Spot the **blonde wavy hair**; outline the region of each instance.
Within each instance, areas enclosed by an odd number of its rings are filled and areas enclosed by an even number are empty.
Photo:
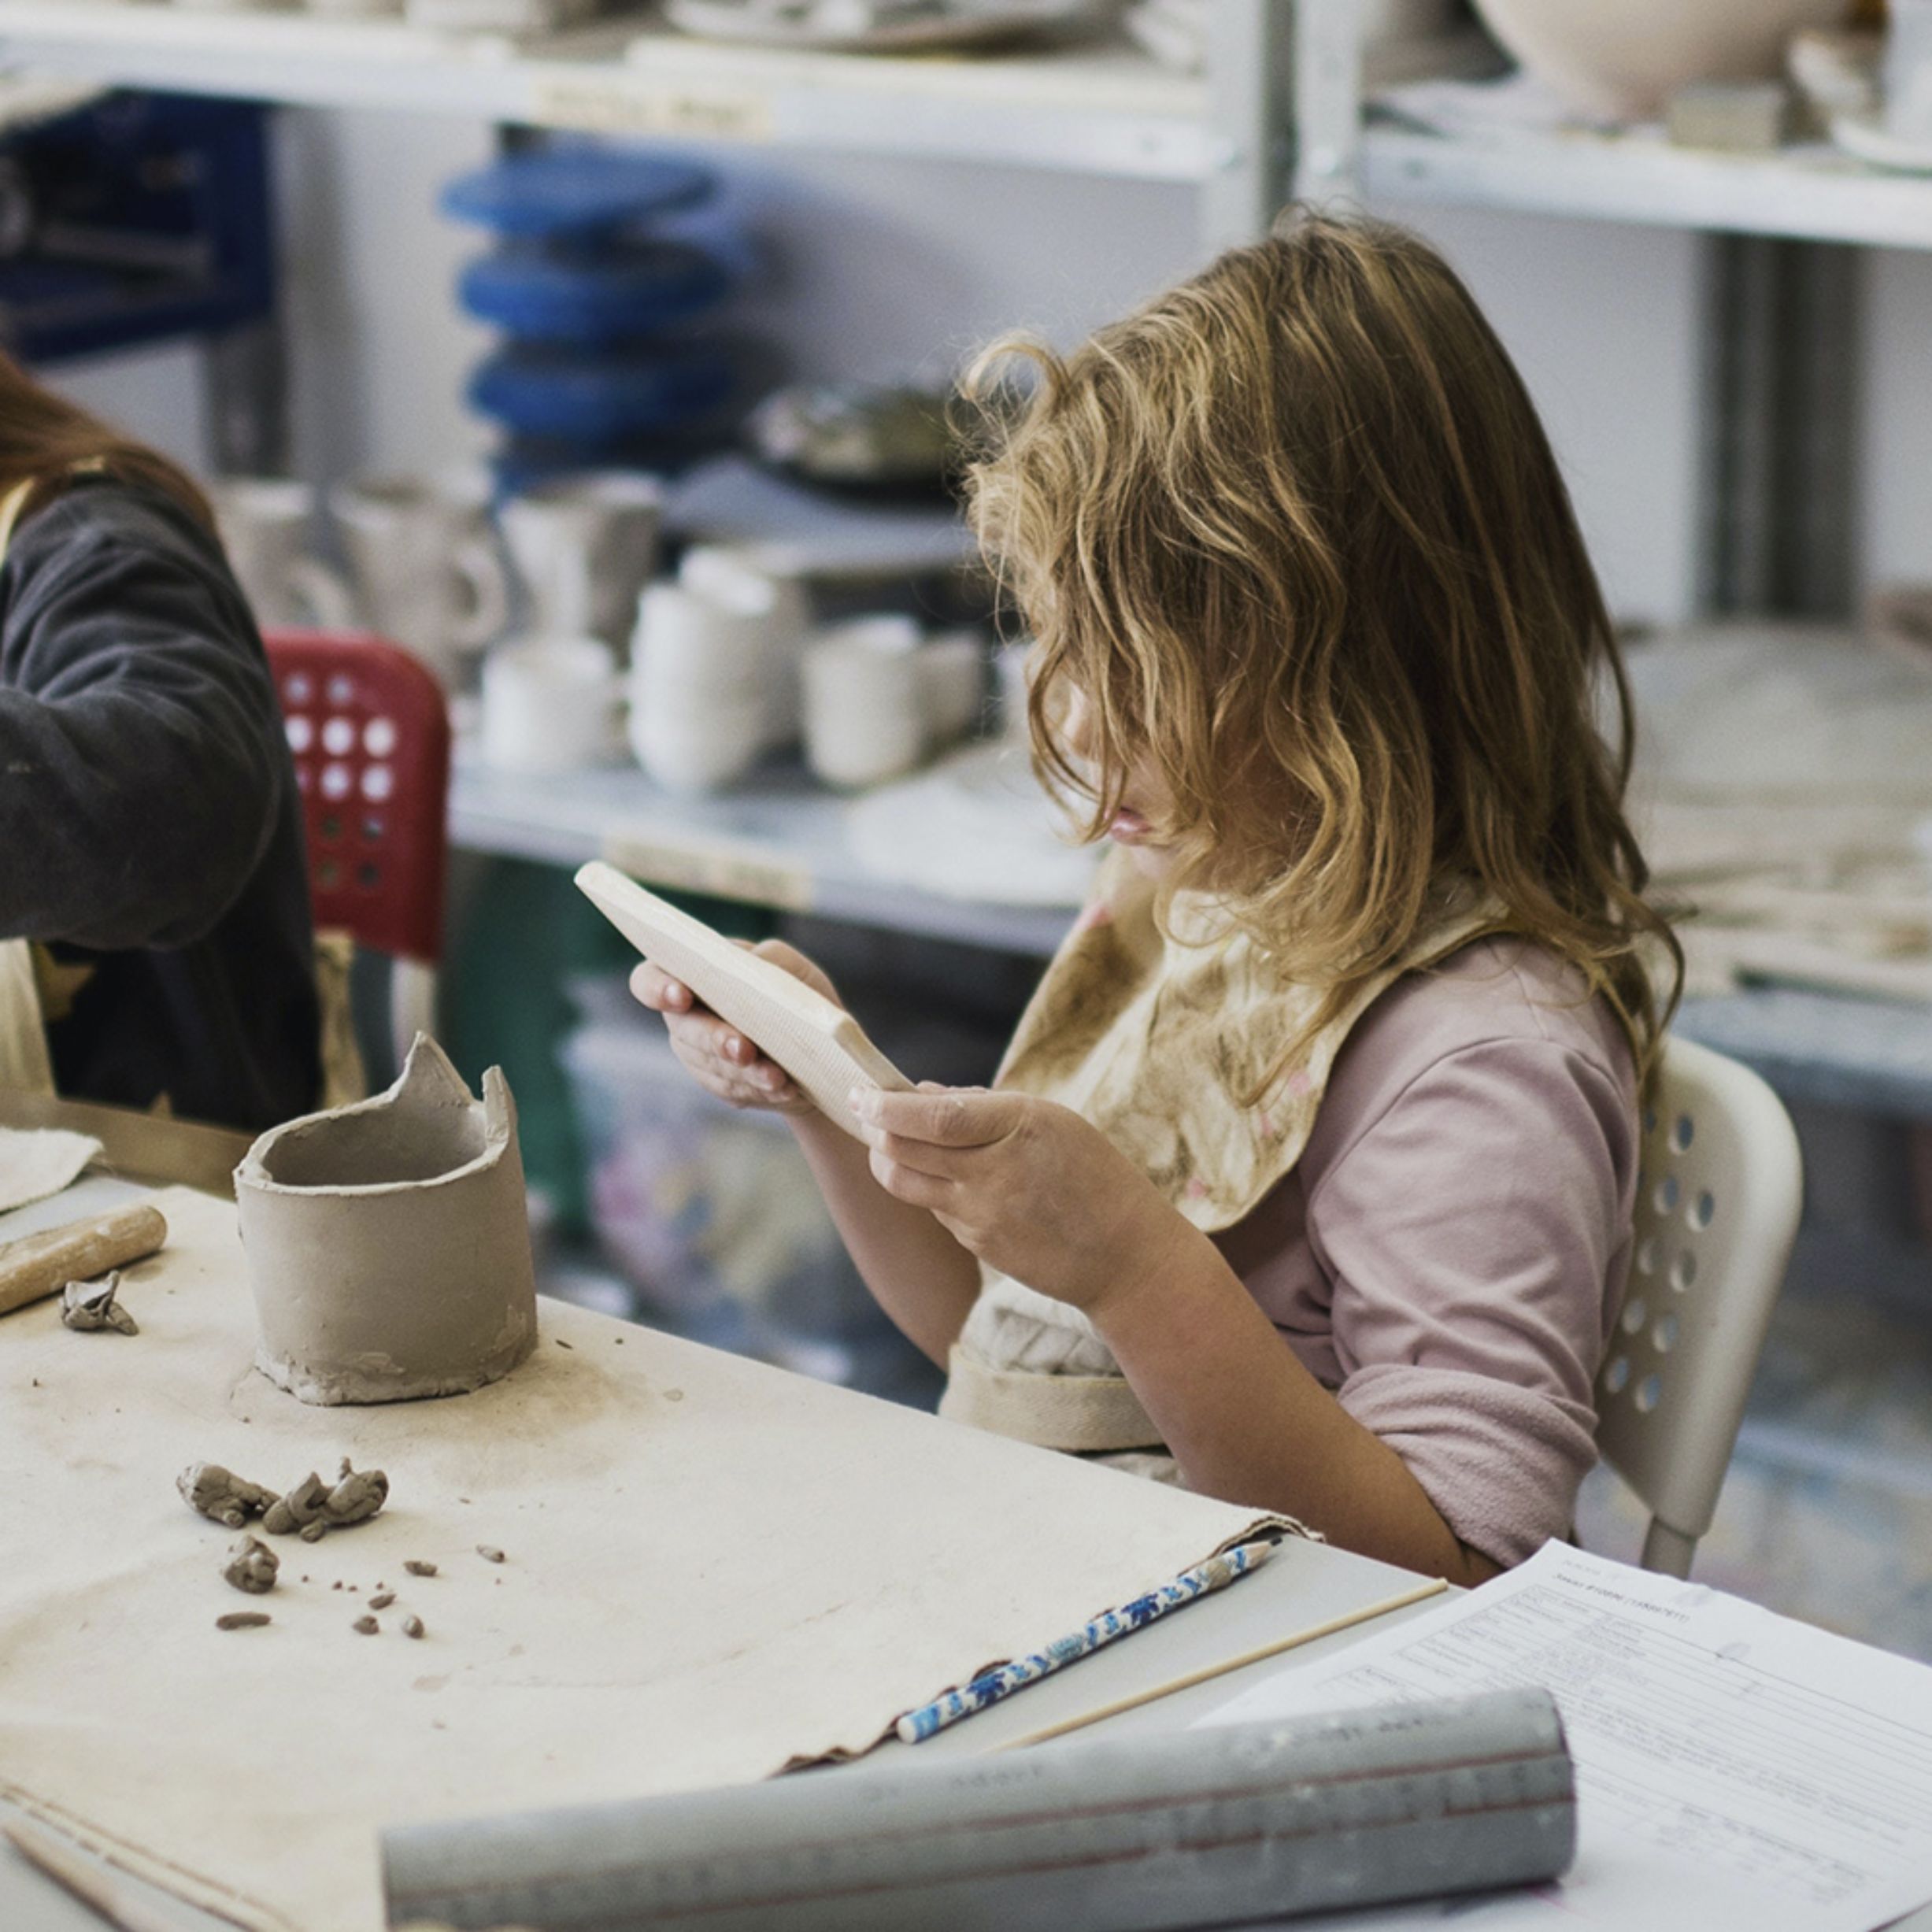
[[[1292,214],[1268,240],[1234,251],[1063,357],[1031,339],[1007,338],[984,352],[966,386],[986,410],[991,441],[967,477],[973,525],[1035,638],[1030,725],[1042,776],[1091,806],[1084,835],[1102,838],[1132,770],[1153,766],[1174,805],[1156,835],[1176,853],[1167,886],[1211,890],[1300,980],[1331,990],[1318,1028],[1359,984],[1409,952],[1450,886],[1475,887],[1499,909],[1496,923],[1568,959],[1616,1012],[1645,1068],[1675,1003],[1682,957],[1666,920],[1645,900],[1648,869],[1623,810],[1631,752],[1631,701],[1611,623],[1553,455],[1521,378],[1461,282],[1432,247],[1405,231],[1371,220]],[[1073,687],[1087,701],[1082,758],[1064,742],[1064,699]],[[1615,718],[1608,742],[1597,719],[1600,683]],[[1030,390],[1011,381],[1016,355],[1034,372]],[[1660,960],[1669,995],[1660,1001],[1645,955]]]

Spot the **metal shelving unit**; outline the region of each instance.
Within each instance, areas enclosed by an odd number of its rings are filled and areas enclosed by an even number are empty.
[[[1792,146],[1770,157],[1741,157],[1675,147],[1656,136],[1567,132],[1485,141],[1371,124],[1361,134],[1360,176],[1368,194],[1415,202],[1678,227],[1728,233],[1912,249],[1932,248],[1932,180],[1878,172],[1824,144]]]
[[[632,21],[526,45],[495,35],[427,31],[393,20],[343,20],[297,13],[202,11],[128,0],[0,0],[0,65],[28,65],[131,86],[322,106],[373,108],[681,140],[737,142],[984,161],[1182,182],[1204,182],[1229,161],[1228,146],[1208,130],[1206,86],[1119,49],[1072,49],[996,61],[949,61],[791,53],[706,43]]]

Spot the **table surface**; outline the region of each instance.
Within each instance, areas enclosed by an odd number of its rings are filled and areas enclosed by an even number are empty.
[[[927,1756],[973,1755],[1396,1594],[1418,1581],[1411,1573],[1317,1543],[1290,1542],[1257,1573],[1020,1693],[915,1748],[891,1742],[864,1761],[871,1764],[915,1749]],[[1438,1597],[1101,1721],[1082,1734],[1114,1737],[1178,1729],[1273,1673],[1316,1662],[1368,1634],[1427,1612]],[[0,1844],[0,1926],[8,1932],[99,1932],[104,1920],[27,1863],[9,1845]],[[93,1176],[60,1197],[0,1218],[0,1240],[114,1205],[142,1191],[120,1181]],[[128,1883],[150,1908],[155,1932],[222,1932],[225,1923],[137,1881]],[[1932,1905],[1897,1923],[1902,1932],[1932,1932]],[[0,1819],[13,1813],[0,1801]]]

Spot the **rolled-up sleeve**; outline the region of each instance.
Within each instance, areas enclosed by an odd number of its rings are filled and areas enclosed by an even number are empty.
[[[1412,1079],[1327,1170],[1307,1203],[1309,1246],[1331,1284],[1334,1346],[1342,1376],[1337,1397],[1349,1413],[1395,1449],[1460,1539],[1501,1564],[1516,1563],[1569,1526],[1578,1486],[1595,1457],[1591,1389],[1627,1260],[1636,1127],[1628,1090],[1588,1057],[1552,1039],[1503,1038],[1470,1046],[1437,1060]]]

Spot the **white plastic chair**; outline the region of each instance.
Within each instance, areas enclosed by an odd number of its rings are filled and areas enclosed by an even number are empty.
[[[1686,1578],[1697,1542],[1708,1530],[1797,1229],[1801,1204],[1802,1166],[1795,1130],[1775,1093],[1750,1069],[1712,1050],[1674,1037],[1667,1040],[1644,1120],[1633,1260],[1624,1301],[1596,1387],[1600,1453],[1652,1513],[1640,1562],[1645,1569]]]

